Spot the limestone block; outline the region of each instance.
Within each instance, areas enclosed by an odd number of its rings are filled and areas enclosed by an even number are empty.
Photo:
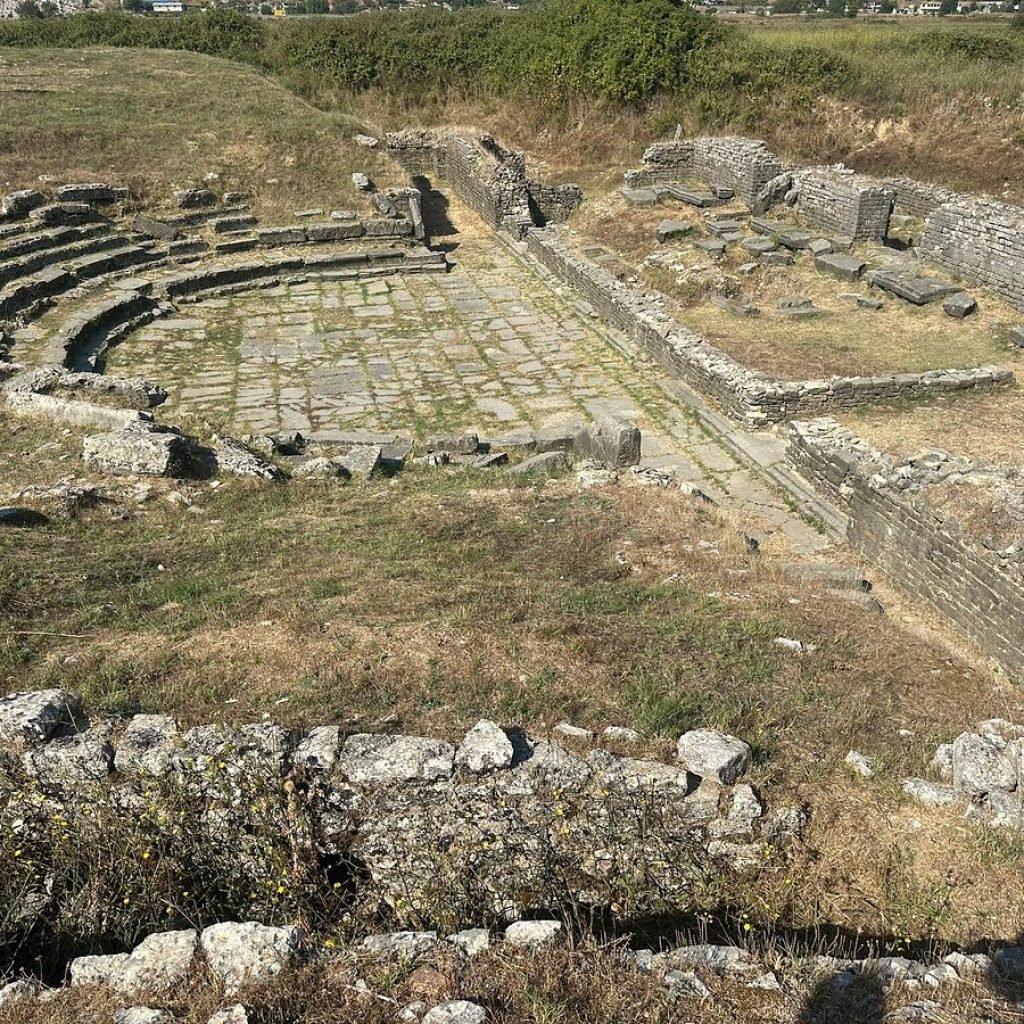
[[[304,931],[299,927],[271,927],[253,922],[238,923],[228,922],[210,926],[201,933],[201,947],[211,971],[223,981],[225,994],[234,995],[246,985],[273,977],[296,961],[304,940]]]
[[[532,456],[517,464],[511,466],[506,470],[506,474],[512,476],[523,476],[538,473],[553,473],[568,468],[569,461],[565,453],[561,451],[549,451]]]
[[[73,726],[76,719],[82,715],[82,704],[78,697],[60,689],[43,690],[12,693],[0,698],[0,743],[25,745],[43,743],[50,739],[59,728]]]
[[[113,749],[104,731],[89,730],[72,735],[56,737],[44,746],[30,749],[21,754],[23,770],[43,785],[59,789],[74,788],[77,784],[102,780],[110,774],[113,768]]]
[[[364,734],[355,734],[347,738],[338,759],[339,769],[351,783],[369,785],[445,778],[451,775],[455,751],[450,745],[438,740],[417,737]]]
[[[589,459],[603,466],[615,469],[636,465],[641,461],[641,434],[638,428],[626,421],[611,417],[603,417],[586,426],[576,434],[573,451],[577,458]]]
[[[748,744],[733,736],[709,729],[697,729],[686,733],[680,737],[677,746],[677,758],[688,770],[701,777],[708,777],[724,785],[730,785],[740,777],[749,765],[752,751]]]
[[[470,729],[455,755],[455,765],[468,771],[476,773],[482,773],[511,766],[513,756],[513,746],[507,735],[496,723],[485,719],[479,721]]]
[[[176,477],[186,474],[191,460],[191,447],[186,438],[174,433],[132,429],[86,436],[83,442],[83,459],[86,464],[101,471],[119,475],[150,475]]]
[[[487,1017],[485,1009],[480,1005],[464,1000],[454,1000],[440,1004],[427,1012],[423,1018],[421,1024],[485,1024]]]
[[[508,926],[503,937],[505,942],[515,946],[535,949],[553,945],[561,936],[564,930],[561,922],[554,920],[538,920],[534,921],[518,921]]]
[[[170,770],[174,753],[181,741],[176,721],[170,716],[151,714],[140,714],[133,717],[117,744],[114,757],[114,766],[120,773],[153,776],[162,776]]]
[[[194,209],[213,206],[217,204],[217,198],[213,192],[207,189],[188,189],[175,192],[175,202],[180,209]]]
[[[130,954],[79,957],[72,961],[70,970],[72,986],[101,985],[108,987],[117,995],[127,998],[136,998],[161,994],[182,983],[189,975],[199,936],[194,929],[154,934],[141,942]]]

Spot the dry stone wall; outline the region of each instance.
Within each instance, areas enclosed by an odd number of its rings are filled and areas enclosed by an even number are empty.
[[[1024,309],[1024,212],[1021,208],[990,200],[973,200],[960,198],[937,207],[927,216],[919,249],[921,256],[974,284],[987,286],[1019,309]]]
[[[895,196],[894,190],[864,176],[840,169],[824,168],[804,171],[794,175],[793,187],[798,191],[797,207],[800,213],[815,224],[856,241],[879,240],[886,237]]]
[[[853,547],[883,571],[902,589],[935,609],[969,637],[1014,678],[1024,678],[1024,647],[1021,643],[1021,625],[1024,621],[1024,574],[1017,551],[995,552],[964,531],[956,520],[937,511],[920,491],[929,484],[929,459],[921,465],[899,463],[827,418],[806,423],[797,422],[790,425],[787,460],[801,475],[842,507],[848,518],[848,539]]]
[[[488,134],[473,138],[452,134],[435,135],[425,131],[404,131],[387,134],[386,141],[388,152],[411,174],[434,173],[441,177],[458,197],[494,227],[503,228],[520,239],[531,226],[549,221],[564,221],[582,202],[582,193],[576,185],[548,185],[527,176],[523,154],[505,149]]]
[[[695,139],[656,143],[645,152],[641,169],[626,174],[627,184],[633,187],[691,177],[704,182],[715,188],[727,188],[748,204],[752,204],[761,188],[785,169],[782,162],[762,141],[739,137],[703,137]]]
[[[924,219],[941,205],[963,199],[967,197],[936,185],[905,178],[892,178],[884,180],[884,186],[895,191],[894,213]]]

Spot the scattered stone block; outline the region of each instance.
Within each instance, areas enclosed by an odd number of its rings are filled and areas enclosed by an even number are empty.
[[[864,261],[844,254],[828,253],[814,257],[815,268],[843,280],[855,281],[860,278],[867,266]]]
[[[680,737],[677,746],[677,758],[690,772],[703,778],[709,778],[723,785],[731,785],[745,772],[750,762],[752,752],[749,745],[735,737],[708,729],[697,729],[686,733]]]
[[[815,257],[832,253],[834,248],[833,244],[830,240],[818,238],[810,242],[807,248],[811,255]]]
[[[366,192],[372,191],[374,187],[370,179],[365,173],[359,172],[352,173],[352,180],[353,184],[358,190]]]
[[[738,221],[730,219],[712,220],[707,223],[707,230],[713,235],[719,237],[740,232],[743,230],[743,225]]]
[[[215,206],[217,202],[217,198],[213,192],[207,189],[188,189],[175,192],[175,202],[180,209],[194,209]]]
[[[422,1019],[421,1024],[485,1024],[487,1017],[486,1009],[478,1004],[464,1000],[452,1000],[440,1004],[427,1012]]]
[[[350,476],[365,479],[369,478],[380,467],[382,455],[382,447],[374,445],[356,445],[343,455],[335,458],[335,463],[340,465],[345,473]]]
[[[757,307],[750,304],[746,304],[734,299],[721,295],[714,295],[710,297],[711,303],[720,308],[737,315],[748,316],[755,316],[759,315],[760,311]]]
[[[345,209],[336,209],[331,211],[330,212],[330,219],[337,221],[349,221],[356,220],[358,216],[356,211]]]
[[[172,1024],[172,1017],[167,1011],[145,1007],[132,1007],[116,1010],[113,1019],[115,1024]]]
[[[164,994],[183,982],[188,975],[197,946],[198,936],[194,929],[151,934],[129,954],[79,957],[72,961],[70,970],[72,986],[103,985],[119,996],[133,998]]]
[[[491,947],[491,941],[490,934],[487,929],[479,928],[462,930],[447,937],[447,941],[460,950],[466,957],[472,957],[483,953]]]
[[[759,261],[762,265],[771,266],[791,266],[795,261],[794,256],[788,252],[782,252],[774,251],[772,252],[767,252],[759,256]]]
[[[83,461],[90,467],[116,475],[149,475],[175,477],[185,475],[191,463],[191,447],[185,438],[175,433],[135,429],[85,436],[83,443]]]
[[[358,145],[370,149],[376,149],[379,145],[379,141],[377,138],[364,134],[357,134],[353,136],[353,141]]]
[[[562,451],[550,451],[540,453],[510,467],[506,472],[509,476],[519,476],[537,473],[554,473],[568,468],[569,462],[567,455]]]
[[[692,229],[692,225],[676,220],[663,220],[656,230],[656,236],[659,243],[664,243],[670,241],[679,239],[690,233]]]
[[[723,240],[717,239],[703,239],[699,240],[694,243],[696,249],[709,255],[717,257],[723,255],[727,247],[727,243]]]
[[[506,464],[509,460],[507,452],[489,452],[475,457],[470,464],[474,469],[488,469]]]
[[[59,689],[44,690],[12,693],[0,698],[0,744],[26,745],[44,743],[63,727],[71,727],[82,714],[82,706],[79,697]]]
[[[737,269],[737,272],[744,275],[748,275],[751,274],[758,269],[759,264],[755,262],[741,264]]]
[[[494,722],[487,720],[480,720],[468,733],[456,752],[454,763],[458,767],[477,774],[510,767],[513,757],[513,745],[506,733]]]
[[[615,469],[638,465],[641,454],[641,434],[638,428],[628,422],[612,417],[603,417],[584,427],[576,434],[572,450],[577,458],[589,459],[603,466]]]
[[[475,454],[479,448],[479,436],[475,433],[466,433],[459,435],[436,435],[427,439],[425,446],[428,453],[437,452],[442,452],[452,455],[468,455]]]
[[[250,1024],[250,1020],[247,1012],[245,1008],[242,1004],[235,1004],[234,1006],[215,1012],[206,1024]]]
[[[546,947],[554,944],[562,934],[563,928],[561,922],[553,920],[537,920],[535,921],[518,921],[508,926],[504,934],[504,941],[512,945],[534,949]]]
[[[624,189],[622,192],[623,197],[629,206],[641,206],[643,207],[656,205],[658,201],[658,197],[656,193],[653,189]]]
[[[669,185],[664,187],[666,192],[674,199],[689,205],[700,208],[706,208],[716,205],[719,200],[713,192],[687,188],[679,185]]]
[[[434,949],[437,944],[437,933],[432,931],[401,931],[367,936],[361,944],[361,948],[370,953],[397,957],[408,961]]]
[[[294,212],[294,216],[298,219],[308,219],[320,216],[324,216],[325,212],[323,208],[308,208]]]
[[[758,236],[754,237],[746,237],[740,243],[741,248],[756,255],[760,255],[776,251],[778,246],[771,238],[763,236]]]
[[[915,305],[922,306],[954,294],[960,291],[959,287],[932,278],[912,276],[893,271],[875,270],[868,275],[869,283]]]
[[[851,750],[845,757],[844,762],[854,773],[864,778],[872,778],[875,774],[874,760],[856,751]]]
[[[927,780],[916,778],[908,778],[903,783],[901,788],[905,794],[925,806],[934,807],[946,806],[955,803],[957,798],[955,792],[951,786],[931,782]]]
[[[336,762],[340,743],[340,729],[336,726],[313,727],[297,746],[292,757],[292,764],[307,772],[329,773]]]
[[[788,229],[778,233],[778,238],[779,244],[785,248],[796,251],[808,250],[811,244],[817,237],[812,233],[795,229]]]
[[[1024,325],[1012,327],[1008,334],[1008,338],[1011,344],[1012,345],[1020,348],[1024,348]]]
[[[282,482],[285,478],[284,473],[261,455],[236,439],[224,434],[215,434],[213,438],[213,449],[217,470],[235,475],[260,479],[275,482]]]
[[[972,797],[982,797],[994,791],[1012,792],[1016,789],[1018,778],[1016,761],[1006,745],[986,736],[965,732],[955,739],[952,746],[953,770],[953,783],[956,790]]]
[[[947,298],[943,303],[943,309],[946,314],[955,319],[962,320],[976,311],[977,303],[975,299],[966,293],[960,292]]]
[[[556,452],[572,452],[576,436],[583,425],[579,424],[559,424],[551,425],[541,428],[533,437],[533,444],[523,447],[531,447],[539,453]]]

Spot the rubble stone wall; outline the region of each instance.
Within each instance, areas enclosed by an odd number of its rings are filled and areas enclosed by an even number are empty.
[[[973,200],[961,198],[937,207],[927,216],[919,249],[920,256],[973,284],[987,286],[1019,309],[1024,309],[1024,212],[1021,208],[989,200]]]
[[[898,489],[901,475],[895,461],[832,421],[826,419],[790,425],[786,460],[814,486],[843,507],[849,519],[848,538],[852,546],[913,597],[929,605],[969,637],[1014,678],[1024,678],[1024,649],[1019,638],[1024,615],[1024,580],[1019,570],[1005,564],[1000,558],[930,506],[926,497]]]

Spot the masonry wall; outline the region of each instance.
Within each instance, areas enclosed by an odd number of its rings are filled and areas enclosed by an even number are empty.
[[[960,199],[935,208],[926,220],[919,250],[921,256],[973,284],[987,286],[1019,309],[1024,309],[1024,212],[1021,208],[993,201]]]
[[[823,411],[844,409],[885,400],[933,397],[937,393],[993,387],[1013,380],[1012,372],[996,367],[850,378],[833,378],[822,381],[779,381],[754,372],[676,322],[664,310],[662,301],[628,288],[607,271],[566,246],[558,228],[530,230],[526,239],[530,252],[557,277],[586,298],[604,320],[628,336],[666,368],[680,376],[699,391],[716,399],[730,416],[755,429],[799,415],[815,415]]]
[[[943,204],[964,198],[958,194],[936,185],[903,178],[893,178],[884,181],[884,185],[895,192],[894,213],[923,219]]]
[[[763,142],[739,137],[704,137],[691,140],[656,143],[645,151],[643,165],[640,169],[627,173],[627,184],[639,186],[691,177],[715,187],[732,189],[742,201],[751,205],[761,187],[783,170],[783,163]]]
[[[799,210],[802,215],[828,231],[847,236],[857,241],[883,239],[887,234],[895,194],[893,190],[879,186],[860,176],[828,171],[806,171],[799,174]]]
[[[923,498],[892,490],[874,474],[886,464],[886,457],[847,432],[829,427],[830,421],[791,424],[786,460],[809,482],[843,507],[849,519],[848,538],[851,546],[889,576],[901,589],[930,606],[968,636],[985,654],[1000,664],[1010,676],[1024,679],[1024,582],[1019,575],[1002,567],[995,556],[936,513]]]

